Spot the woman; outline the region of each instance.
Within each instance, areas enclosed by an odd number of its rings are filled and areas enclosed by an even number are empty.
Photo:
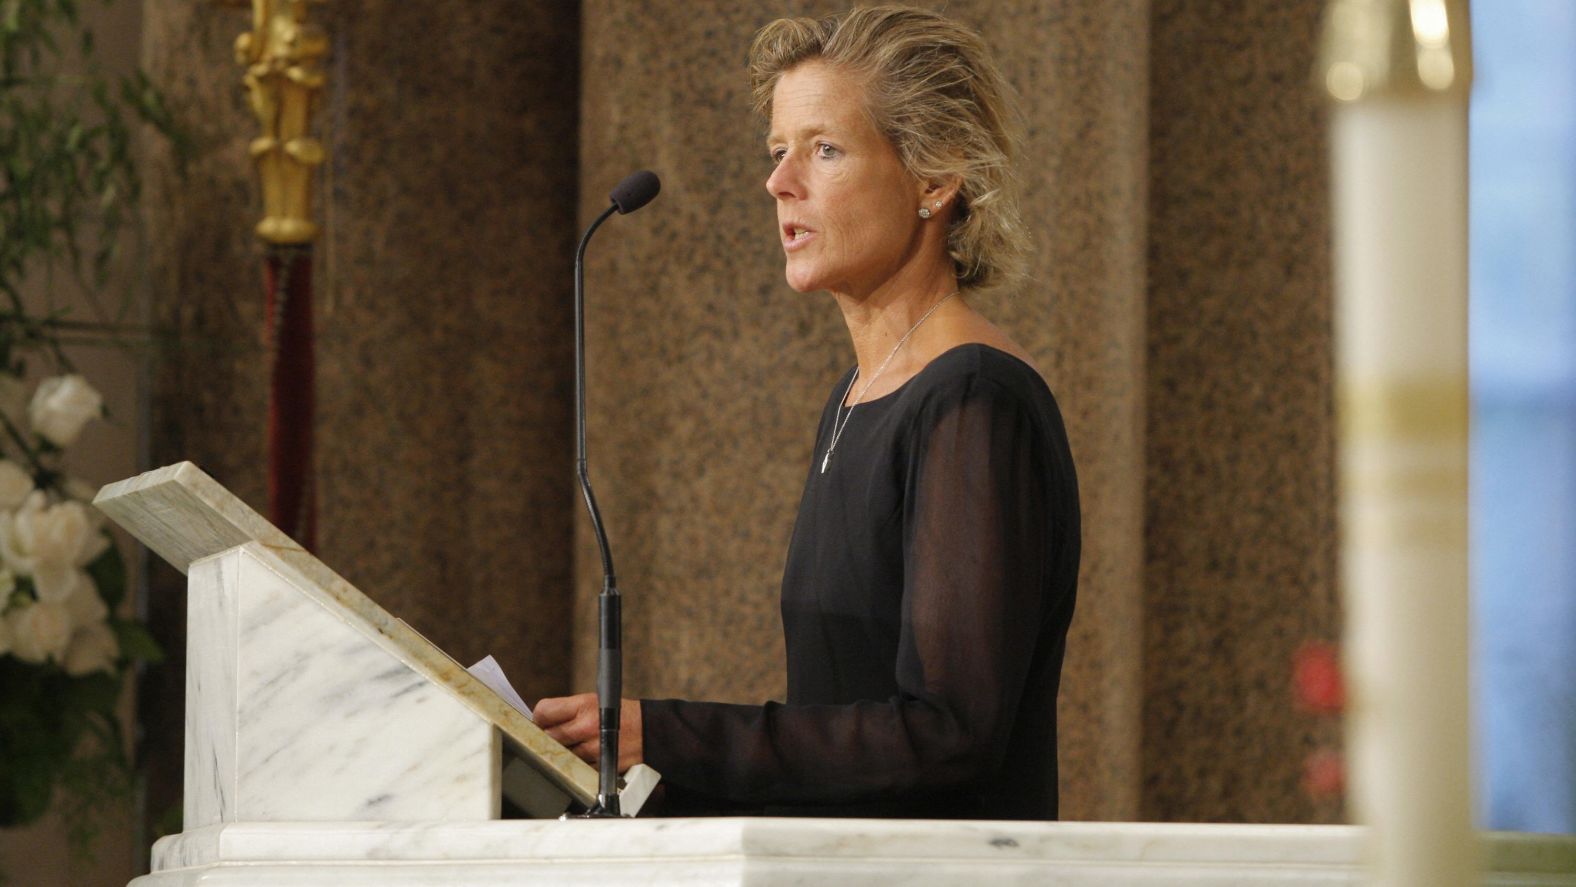
[[[788,282],[798,292],[826,291],[843,311],[858,364],[836,384],[824,411],[781,589],[788,672],[788,702],[753,706],[671,700],[624,701],[620,767],[644,760],[662,773],[672,802],[690,798],[711,809],[754,808],[780,814],[1054,819],[1057,801],[1055,705],[1067,628],[1072,614],[1079,554],[1078,502],[1073,466],[1056,403],[1025,351],[971,308],[965,295],[1016,280],[1023,250],[1009,167],[1012,145],[1006,89],[978,36],[933,12],[878,6],[824,20],[782,19],[760,31],[751,50],[756,105],[770,121],[767,147],[774,167],[765,186],[776,202]],[[537,723],[588,761],[597,758],[597,712],[593,693],[539,702]]]

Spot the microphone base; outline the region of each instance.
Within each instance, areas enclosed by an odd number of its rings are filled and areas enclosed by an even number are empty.
[[[620,804],[616,795],[611,798],[599,797],[597,804],[584,812],[566,816],[565,818],[574,819],[593,819],[626,818],[619,811]]]

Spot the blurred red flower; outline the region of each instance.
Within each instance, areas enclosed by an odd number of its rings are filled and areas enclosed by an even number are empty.
[[[1329,642],[1315,642],[1305,643],[1297,652],[1294,661],[1294,681],[1297,701],[1306,709],[1316,713],[1338,713],[1344,708],[1344,686],[1336,647]]]

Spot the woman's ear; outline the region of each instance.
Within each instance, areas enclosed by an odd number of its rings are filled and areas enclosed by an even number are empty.
[[[941,180],[932,180],[925,183],[920,198],[922,208],[930,210],[926,217],[932,215],[939,215],[950,207],[955,201],[961,186],[961,179],[955,177]]]

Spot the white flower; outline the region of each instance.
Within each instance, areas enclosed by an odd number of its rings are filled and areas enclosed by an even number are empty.
[[[48,501],[42,491],[35,491],[14,511],[8,510],[0,511],[0,556],[7,568],[19,575],[31,575],[33,571],[32,540],[33,514],[45,508]]]
[[[71,571],[72,586],[67,597],[63,601],[72,618],[73,624],[79,627],[86,626],[103,621],[108,616],[109,610],[107,605],[99,594],[93,580],[85,571],[75,569]]]
[[[0,558],[18,574],[35,576],[44,584],[64,582],[60,572],[64,568],[84,566],[100,555],[111,543],[99,528],[98,522],[82,503],[73,501],[50,505],[42,492],[36,491],[13,513],[0,512]],[[63,598],[67,590],[56,583],[52,590],[40,590],[53,598]]]
[[[17,657],[28,662],[41,663],[48,659],[59,659],[63,657],[72,638],[71,615],[62,603],[37,602],[14,611],[7,617],[12,635],[12,650]]]
[[[33,576],[35,593],[40,601],[64,604],[73,617],[73,624],[79,626],[89,622],[102,620],[107,614],[107,607],[99,596],[93,578],[83,570],[72,567],[59,568],[41,565]]]
[[[54,603],[65,603],[72,595],[76,586],[76,569],[68,564],[46,561],[34,563],[33,584],[37,600]]]
[[[21,505],[34,490],[33,480],[26,470],[13,461],[0,459],[0,508],[14,509]]]
[[[78,629],[71,638],[67,649],[62,658],[62,664],[65,671],[72,676],[81,676],[96,671],[112,672],[114,661],[119,653],[118,643],[113,631],[102,621]]]
[[[91,503],[100,489],[83,479],[75,477],[67,477],[63,484],[64,493],[69,498],[87,503]]]
[[[28,409],[30,425],[37,434],[61,447],[71,446],[87,421],[102,415],[102,397],[81,375],[71,375],[52,377],[41,382],[33,397]]]

